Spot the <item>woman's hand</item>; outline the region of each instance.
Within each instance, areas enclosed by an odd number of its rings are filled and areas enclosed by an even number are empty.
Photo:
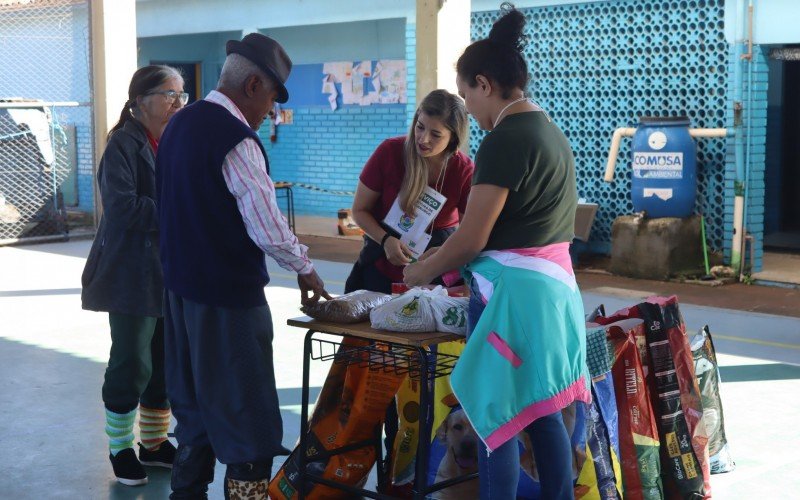
[[[441,247],[432,247],[428,249],[419,257],[418,261],[423,261],[429,257],[435,254]]]
[[[409,248],[397,238],[389,235],[384,244],[384,251],[388,261],[392,264],[398,266],[404,266],[410,263],[413,255]]]
[[[404,278],[404,282],[409,286],[420,286],[430,284],[436,276],[430,274],[430,273],[426,268],[425,262],[420,261],[415,263],[407,265],[403,270]]]

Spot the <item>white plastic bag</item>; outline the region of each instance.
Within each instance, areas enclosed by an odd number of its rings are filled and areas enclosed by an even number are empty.
[[[403,294],[373,309],[370,313],[371,327],[378,329],[405,332],[426,332],[441,331],[465,335],[466,329],[466,309],[469,299],[448,297],[446,290],[438,286],[431,290],[419,288],[414,288]]]
[[[467,309],[470,298],[461,297],[437,296],[432,298],[431,302],[431,306],[436,323],[436,330],[440,332],[446,332],[466,336],[466,327]]]
[[[436,330],[436,322],[430,304],[430,295],[446,294],[445,290],[438,287],[432,290],[414,288],[403,294],[373,309],[370,313],[371,327],[378,329],[405,332],[431,332]]]

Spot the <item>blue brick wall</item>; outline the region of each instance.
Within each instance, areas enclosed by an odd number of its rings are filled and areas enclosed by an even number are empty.
[[[94,177],[93,173],[94,159],[93,150],[94,146],[93,141],[93,134],[91,125],[76,125],[77,145],[78,191],[78,206],[79,210],[87,212],[92,212],[94,208]]]
[[[364,164],[380,143],[387,138],[406,134],[416,107],[416,25],[407,20],[405,31],[405,50],[407,65],[407,104],[360,106],[343,106],[335,111],[319,106],[294,108],[294,124],[278,126],[278,140],[274,143],[269,142],[269,127],[263,126],[259,133],[270,157],[272,180],[308,184],[334,191],[354,192]],[[297,187],[293,189],[296,214],[334,217],[339,209],[351,207],[353,199],[352,195],[336,195]],[[279,201],[280,208],[285,211],[285,202]]]
[[[380,142],[387,138],[406,134],[406,107],[403,103],[393,105],[343,106],[335,111],[323,106],[294,108],[294,123],[290,125],[279,125],[277,142],[269,143],[269,126],[263,125],[259,133],[270,157],[271,177],[274,181],[286,181],[313,185],[327,190],[354,192],[364,164]],[[336,195],[297,187],[294,192],[296,214],[335,217],[338,209],[351,207],[353,199],[351,195]],[[282,210],[286,206],[280,202]]]
[[[734,47],[730,47],[728,70],[730,88],[734,88],[735,65],[742,65],[742,120],[743,126],[741,142],[746,166],[749,158],[749,173],[745,190],[745,231],[754,236],[754,262],[750,262],[750,250],[748,246],[745,257],[755,272],[762,270],[765,205],[765,182],[769,68],[764,48],[753,45],[752,96],[750,92],[750,84],[748,74],[748,62],[741,60],[740,54]],[[727,142],[725,185],[725,231],[724,252],[726,260],[731,259],[736,174],[735,151],[738,139],[730,137]],[[729,96],[726,118],[726,127],[733,129],[735,116],[734,109],[735,103],[732,91]]]

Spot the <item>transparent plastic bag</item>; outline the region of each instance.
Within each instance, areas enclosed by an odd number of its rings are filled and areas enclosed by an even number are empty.
[[[387,294],[362,290],[355,291],[326,301],[320,301],[316,303],[302,306],[301,311],[314,319],[339,323],[353,323],[365,321],[369,318],[370,311],[375,307],[388,302],[392,297]]]
[[[715,350],[708,326],[704,326],[691,340],[691,347],[694,359],[695,373],[699,385],[706,428],[709,435],[710,474],[715,474],[729,472],[735,469],[735,464],[731,456],[724,426],[723,408],[720,393],[721,378]]]

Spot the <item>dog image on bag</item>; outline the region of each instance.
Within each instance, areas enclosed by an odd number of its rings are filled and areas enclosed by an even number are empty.
[[[477,456],[478,450],[478,437],[461,407],[452,410],[437,430],[436,436],[446,447],[446,453],[439,465],[435,480],[435,484],[444,481],[477,472],[478,468]],[[477,480],[471,480],[439,491],[433,494],[433,498],[445,500],[450,499],[464,500],[468,498],[473,498],[477,491]]]

